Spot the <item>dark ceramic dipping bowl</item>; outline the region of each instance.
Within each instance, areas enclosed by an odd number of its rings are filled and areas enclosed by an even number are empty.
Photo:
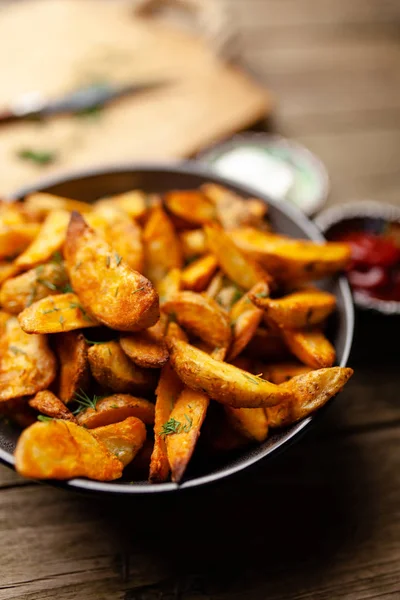
[[[396,225],[400,228],[400,207],[369,200],[360,200],[329,208],[318,215],[315,222],[328,240],[333,240],[345,232],[364,232],[379,235],[383,234],[389,225]],[[387,315],[400,315],[400,301],[376,299],[360,291],[354,290],[353,294],[354,302],[359,308],[374,311]]]
[[[270,209],[269,214],[274,229],[289,236],[320,241],[324,239],[317,227],[295,207],[286,203],[275,202],[242,185],[234,184],[220,177],[204,171],[191,164],[169,165],[151,165],[129,164],[107,169],[86,171],[54,179],[44,181],[37,186],[20,190],[11,198],[16,199],[23,199],[25,195],[34,191],[44,191],[63,196],[90,202],[102,196],[115,194],[137,188],[150,192],[165,192],[172,189],[194,189],[206,182],[211,181],[222,185],[245,197],[257,196],[268,202]],[[67,488],[80,491],[114,494],[136,494],[165,492],[195,487],[207,483],[213,482],[246,468],[263,458],[271,455],[291,443],[317,416],[311,416],[287,429],[272,435],[262,444],[225,459],[217,464],[198,464],[189,469],[185,480],[179,485],[174,483],[150,484],[144,481],[135,483],[124,482],[102,483],[79,478],[60,484]],[[346,279],[342,277],[328,282],[326,287],[337,296],[337,310],[331,338],[336,349],[338,365],[346,365],[351,346],[353,334],[353,307],[350,290]],[[13,452],[18,434],[13,427],[2,421],[0,425],[0,460],[12,467],[14,463]]]

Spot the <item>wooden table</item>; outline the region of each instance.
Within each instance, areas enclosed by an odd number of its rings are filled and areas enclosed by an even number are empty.
[[[124,503],[80,496],[23,480],[6,468],[0,467],[0,600],[154,600],[158,599],[279,600],[396,599],[400,597],[400,479],[399,320],[358,315],[356,342],[351,362],[357,372],[349,386],[307,435],[284,454],[217,485],[164,498],[134,498]],[[245,62],[276,94],[277,105],[274,129],[305,143],[325,160],[332,177],[332,203],[356,197],[372,197],[400,204],[400,6],[392,0],[229,0],[242,31],[242,49]]]

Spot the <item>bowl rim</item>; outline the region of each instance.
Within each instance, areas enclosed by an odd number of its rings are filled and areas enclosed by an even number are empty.
[[[215,173],[194,161],[184,161],[176,163],[139,161],[107,165],[62,173],[41,179],[30,185],[21,187],[5,198],[11,201],[23,199],[27,194],[57,185],[89,177],[104,176],[120,173],[151,172],[161,172],[179,175],[194,175],[238,191],[243,196],[256,197],[273,206],[299,225],[309,240],[324,241],[325,237],[317,225],[297,207],[284,200],[276,201],[249,186],[236,182]],[[67,489],[72,489],[78,492],[88,492],[108,494],[152,494],[189,489],[218,481],[247,468],[264,458],[281,450],[299,436],[318,415],[320,411],[295,424],[290,430],[283,432],[281,437],[273,446],[251,454],[240,462],[208,474],[178,483],[169,482],[157,484],[120,482],[99,482],[77,477],[63,482],[49,480],[45,482]],[[346,317],[347,330],[340,366],[345,366],[349,357],[354,333],[354,307],[350,287],[346,278],[340,275],[338,283],[343,300],[343,310]],[[0,447],[0,461],[14,469],[15,463],[14,455]]]

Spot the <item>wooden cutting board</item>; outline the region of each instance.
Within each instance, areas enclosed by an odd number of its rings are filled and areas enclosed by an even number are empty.
[[[5,194],[46,175],[122,161],[172,159],[186,157],[215,141],[251,124],[268,112],[270,105],[269,95],[239,69],[228,65],[215,56],[203,39],[150,18],[138,18],[129,4],[88,0],[41,0],[14,4],[0,9],[0,38],[3,42],[0,57],[1,86],[0,91],[0,106],[28,91],[39,90],[52,97],[99,80],[110,82],[128,82],[153,79],[168,79],[172,84],[144,94],[122,98],[97,113],[84,116],[59,116],[40,122],[20,122],[0,126],[0,193]],[[23,149],[55,152],[57,157],[52,165],[41,166],[22,160],[17,154]]]

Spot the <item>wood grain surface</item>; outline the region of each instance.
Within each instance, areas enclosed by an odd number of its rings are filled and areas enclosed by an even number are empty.
[[[7,468],[0,468],[0,600],[265,600],[397,600],[400,596],[400,415],[398,354],[400,319],[357,314],[356,340],[350,363],[357,371],[349,385],[301,441],[273,460],[268,460],[241,474],[211,486],[166,497],[128,499],[123,502],[76,495],[55,488],[24,481]],[[248,67],[272,89],[278,101],[272,127],[305,143],[325,160],[332,178],[331,204],[366,196],[400,204],[400,36],[400,6],[392,0],[228,0],[241,30],[241,52]]]

